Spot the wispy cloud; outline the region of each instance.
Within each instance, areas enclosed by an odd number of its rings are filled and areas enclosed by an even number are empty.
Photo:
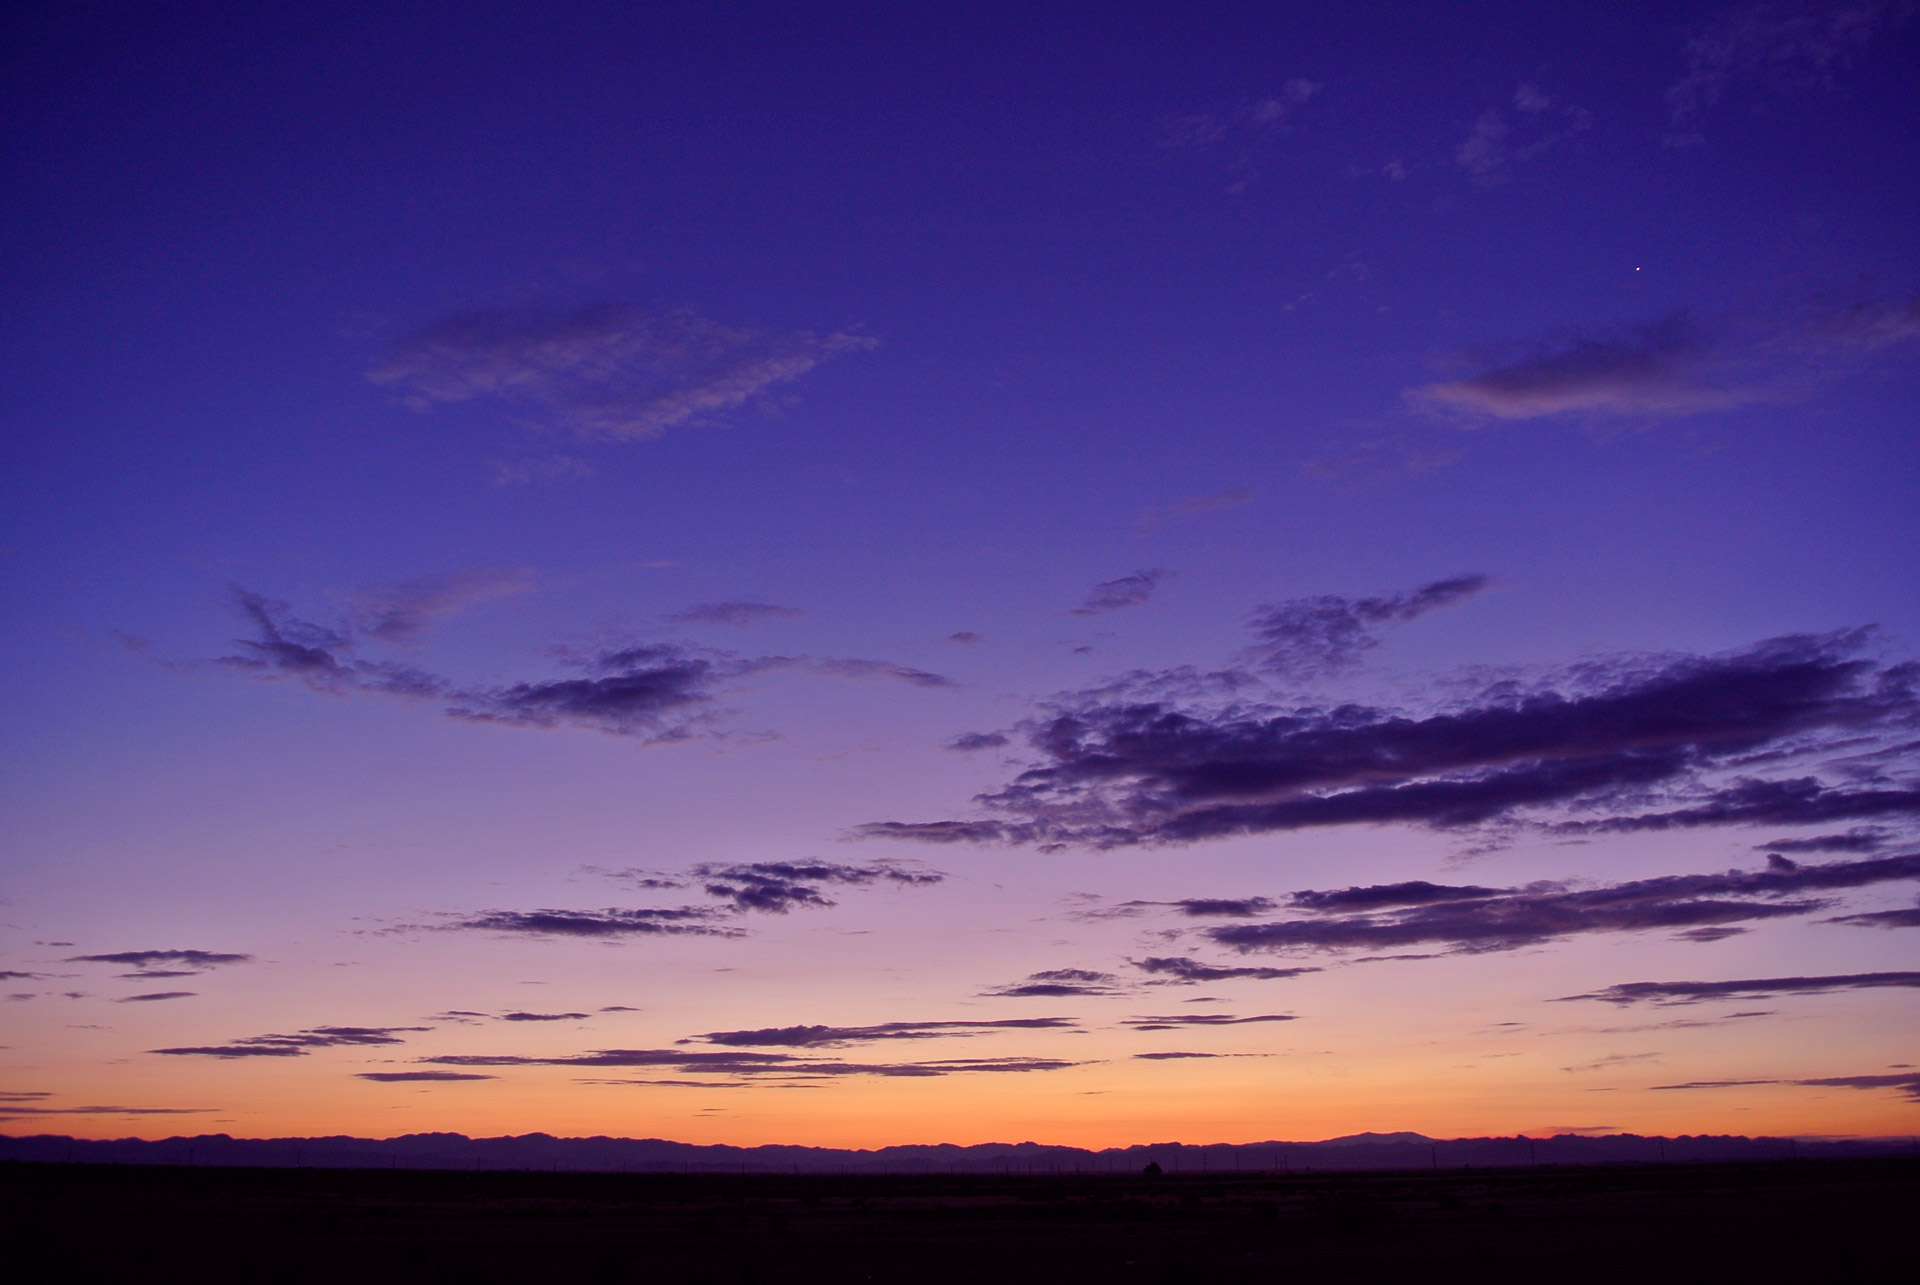
[[[769,603],[748,601],[726,601],[694,605],[667,617],[673,623],[719,625],[737,628],[772,620],[794,618],[804,614],[797,609]]]
[[[1072,1018],[1038,1017],[976,1021],[954,1020],[885,1023],[861,1027],[806,1025],[706,1033],[678,1043],[701,1043],[733,1047],[837,1048],[867,1043],[985,1035],[1004,1030],[1079,1029]]]
[[[1824,975],[1714,981],[1643,982],[1614,984],[1597,991],[1564,997],[1564,1001],[1599,1000],[1620,1005],[1648,1002],[1670,1005],[1729,999],[1742,999],[1795,994],[1824,994],[1847,990],[1896,988],[1905,989],[1920,988],[1920,972],[1894,972]]]
[[[1304,78],[1294,78],[1281,84],[1279,93],[1245,102],[1238,106],[1165,115],[1157,122],[1154,143],[1161,152],[1197,156],[1221,172],[1227,179],[1226,191],[1231,194],[1244,193],[1261,174],[1274,140],[1288,131],[1294,114],[1323,90],[1323,85]]]
[[[1171,984],[1185,985],[1230,980],[1284,980],[1323,970],[1313,966],[1287,967],[1271,967],[1212,965],[1187,957],[1149,957],[1128,962],[1144,972],[1167,978]]]
[[[1122,1025],[1137,1031],[1156,1031],[1271,1023],[1297,1020],[1293,1014],[1264,1014],[1245,1017],[1219,1013],[1189,1013],[1172,1015],[1156,1015],[1129,1017],[1122,1020]]]
[[[535,577],[529,569],[510,568],[476,568],[416,577],[366,588],[353,597],[350,612],[361,633],[384,642],[406,645],[416,644],[440,621],[473,607],[530,592],[535,586]]]
[[[1699,142],[1696,119],[1721,102],[1732,86],[1745,82],[1794,91],[1830,85],[1880,33],[1901,27],[1916,11],[1912,0],[1763,0],[1729,6],[1703,25],[1686,41],[1687,71],[1665,93],[1675,130],[1665,140],[1671,147]]]
[[[692,867],[692,873],[701,880],[708,895],[730,901],[739,910],[782,914],[795,907],[828,907],[835,904],[820,891],[825,886],[861,887],[890,884],[897,886],[929,886],[944,881],[944,873],[882,862],[859,865],[815,861],[809,862],[703,863]]]
[[[586,1068],[657,1068],[681,1074],[731,1078],[776,1078],[801,1080],[852,1076],[871,1076],[893,1078],[927,1078],[959,1074],[1023,1073],[1067,1069],[1084,1063],[1061,1060],[1018,1057],[932,1060],[900,1063],[855,1063],[807,1058],[784,1053],[706,1052],[683,1049],[603,1049],[575,1055],[544,1057],[517,1055],[445,1055],[421,1059],[431,1064],[468,1067],[556,1066]],[[593,1081],[616,1084],[622,1081]]]
[[[227,1060],[248,1058],[305,1056],[314,1049],[340,1047],[385,1046],[403,1043],[401,1035],[427,1031],[433,1028],[421,1026],[382,1027],[320,1026],[289,1034],[271,1034],[242,1038],[225,1045],[160,1048],[148,1051],[155,1054],[208,1057]]]
[[[500,1077],[482,1073],[426,1070],[383,1072],[356,1072],[356,1078],[383,1083],[483,1081],[494,1080]]]
[[[1143,604],[1153,596],[1161,584],[1172,576],[1173,572],[1163,569],[1145,569],[1095,585],[1080,605],[1070,609],[1068,614],[1085,617],[1101,615]]]
[[[1710,328],[1685,310],[1633,325],[1559,332],[1501,351],[1464,354],[1459,361],[1470,373],[1407,390],[1408,405],[1439,417],[1475,421],[1520,421],[1562,416],[1653,421],[1788,399],[1850,370],[1870,353],[1920,336],[1920,301],[1906,299],[1853,300],[1783,314],[1736,317]]]
[[[1557,103],[1532,82],[1518,85],[1511,98],[1511,113],[1498,105],[1485,108],[1476,118],[1467,136],[1454,150],[1454,162],[1480,185],[1492,187],[1508,180],[1513,164],[1530,161],[1563,145],[1593,127],[1593,114],[1585,108]]]
[[[1798,1079],[1753,1079],[1697,1081],[1649,1086],[1658,1091],[1713,1090],[1740,1087],[1771,1086],[1816,1087],[1838,1087],[1862,1090],[1893,1090],[1916,1102],[1920,1102],[1920,1073],[1907,1071],[1898,1073],[1874,1074]]]
[[[1409,399],[1415,407],[1499,420],[1522,420],[1573,413],[1589,413],[1648,418],[1668,418],[1733,407],[1765,399],[1771,395],[1728,370],[1724,355],[1686,314],[1676,313],[1653,322],[1615,330],[1554,336],[1510,357],[1481,363],[1478,372],[1411,390]]]
[[[9,1099],[0,1099],[0,1119],[71,1115],[166,1116],[210,1113],[215,1108],[174,1108],[132,1107],[113,1105],[87,1105],[67,1107],[16,1105]],[[39,1098],[46,1095],[32,1095]]]
[[[641,642],[563,654],[563,663],[576,671],[572,676],[539,678],[491,686],[465,685],[421,668],[356,655],[358,638],[352,624],[323,625],[294,616],[289,605],[237,587],[233,598],[240,615],[253,626],[253,635],[236,640],[238,652],[208,661],[169,666],[179,672],[221,670],[265,681],[293,682],[330,696],[368,695],[438,704],[447,715],[470,722],[531,729],[580,728],[657,744],[686,741],[720,718],[719,696],[733,684],[752,675],[796,671],[849,680],[887,680],[923,688],[952,686],[945,676],[883,660],[789,656],[748,657],[724,650],[669,643]],[[398,606],[374,619],[405,637],[418,635],[419,617]]]
[[[1364,653],[1380,645],[1376,630],[1383,625],[1407,623],[1431,613],[1462,603],[1486,591],[1493,582],[1484,574],[1466,574],[1434,581],[1398,594],[1361,598],[1326,595],[1294,599],[1258,607],[1248,623],[1257,641],[1248,658],[1261,670],[1298,677],[1329,674],[1353,667]]]
[[[985,996],[1012,998],[1063,998],[1109,996],[1128,993],[1118,978],[1106,972],[1069,968],[1033,972],[1025,980],[983,992]]]
[[[608,939],[645,936],[739,936],[741,931],[718,921],[726,912],[710,907],[684,907],[672,909],[660,908],[577,910],[555,909],[487,911],[455,921],[447,927],[457,930],[480,931],[532,937],[572,937]]]
[[[1171,522],[1206,513],[1244,506],[1254,499],[1253,491],[1242,488],[1200,496],[1161,508],[1151,509],[1143,513],[1138,520],[1138,529],[1142,534],[1157,530]]]
[[[370,375],[376,383],[396,388],[417,408],[492,398],[584,437],[605,440],[645,440],[682,424],[708,422],[810,372],[824,361],[877,347],[877,339],[856,333],[769,332],[723,325],[686,312],[650,314],[627,307],[600,305],[569,312],[497,311],[471,313],[447,319],[413,335]]]

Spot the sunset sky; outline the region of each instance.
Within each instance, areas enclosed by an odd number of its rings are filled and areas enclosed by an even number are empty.
[[[1250,1142],[1377,1131],[1920,1134],[1920,7],[1908,0],[1592,3],[1098,4],[42,5],[12,21],[5,48],[4,772],[0,774],[0,1131],[88,1136],[556,1132],[751,1144]]]

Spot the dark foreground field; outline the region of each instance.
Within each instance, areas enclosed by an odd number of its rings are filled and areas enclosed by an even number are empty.
[[[795,1177],[433,1172],[0,1164],[0,1274],[20,1281],[655,1281],[659,1282],[1266,1279],[1351,1281],[1729,1279],[1912,1280],[1920,1164],[1910,1159],[1322,1175],[1169,1175],[1162,1177]]]

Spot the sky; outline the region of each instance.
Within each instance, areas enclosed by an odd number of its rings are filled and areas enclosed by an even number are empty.
[[[6,40],[0,675],[7,713],[0,784],[0,1129],[90,1136],[553,1133],[838,1146],[1030,1140],[1073,1145],[1568,1132],[1902,1135],[1920,1132],[1920,236],[1920,14],[1909,0],[1428,5],[1348,4],[53,5],[14,13]]]

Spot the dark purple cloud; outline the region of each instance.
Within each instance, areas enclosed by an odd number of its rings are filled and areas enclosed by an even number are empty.
[[[1363,653],[1379,645],[1374,630],[1381,625],[1406,622],[1459,603],[1484,592],[1491,582],[1486,575],[1472,574],[1438,580],[1397,595],[1355,599],[1332,595],[1302,598],[1257,608],[1248,624],[1258,641],[1249,657],[1258,669],[1294,676],[1308,676],[1336,672],[1356,665]]]
[[[450,925],[452,929],[497,932],[519,935],[600,938],[683,935],[738,936],[740,930],[712,922],[724,912],[704,907],[685,907],[674,909],[661,908],[580,910],[543,909],[527,911],[496,910],[483,912]]]
[[[946,876],[936,871],[917,870],[884,861],[860,865],[815,861],[800,862],[704,863],[692,867],[692,873],[703,881],[708,895],[730,901],[737,910],[783,914],[795,907],[828,907],[836,904],[821,892],[826,886],[861,887],[881,885],[928,886],[942,882]]]
[[[110,963],[136,967],[144,969],[153,964],[177,964],[195,971],[225,965],[253,962],[253,955],[215,952],[192,949],[138,950],[68,957],[67,962]],[[183,971],[172,973],[144,972],[136,975],[151,976],[189,975]]]
[[[180,991],[168,991],[132,995],[119,998],[114,1002],[121,1003],[152,1002],[194,997],[198,993]]]
[[[1248,917],[1268,913],[1277,907],[1271,899],[1262,896],[1243,898],[1189,898],[1172,903],[1185,915],[1191,917]]]
[[[1067,968],[1041,971],[1031,974],[1023,981],[984,992],[985,996],[1020,998],[1064,998],[1084,996],[1107,996],[1127,993],[1119,985],[1120,979],[1111,974],[1089,970]]]
[[[1354,705],[1284,709],[1239,704],[1196,710],[1108,691],[1060,698],[1023,728],[1039,762],[979,801],[999,816],[927,823],[878,822],[860,828],[860,835],[928,842],[991,842],[1112,846],[1173,843],[1337,825],[1398,823],[1448,829],[1520,821],[1545,808],[1617,814],[1558,822],[1577,830],[1821,821],[1838,817],[1920,812],[1920,794],[1898,782],[1827,785],[1814,778],[1720,780],[1729,770],[1798,762],[1823,753],[1860,755],[1860,741],[1920,724],[1919,665],[1879,665],[1859,655],[1869,635],[1857,631],[1826,636],[1781,638],[1726,656],[1617,659],[1583,665],[1549,686],[1495,683],[1453,708],[1421,713]],[[1897,764],[1913,758],[1910,744],[1888,751]],[[1686,804],[1668,811],[1649,810],[1663,798]]]
[[[1727,936],[1726,925],[1812,913],[1833,904],[1808,893],[1849,889],[1887,882],[1920,880],[1920,853],[1804,866],[1775,853],[1763,870],[1668,876],[1583,888],[1544,882],[1517,888],[1444,887],[1423,882],[1292,895],[1291,902],[1312,916],[1265,923],[1225,925],[1206,930],[1212,941],[1241,950],[1387,949],[1436,943],[1467,952],[1510,949],[1579,934],[1666,929],[1706,942]]]
[[[1230,1014],[1212,1013],[1191,1013],[1187,1014],[1130,1017],[1123,1019],[1122,1025],[1137,1031],[1156,1031],[1200,1027],[1221,1027],[1237,1025],[1292,1021],[1297,1020],[1293,1015],[1267,1014],[1242,1017]]]
[[[356,1077],[371,1081],[392,1083],[415,1082],[452,1082],[493,1080],[499,1077],[482,1073],[426,1070],[420,1071],[374,1072],[356,1073]]]
[[[547,1022],[571,1020],[584,1020],[590,1017],[590,1014],[576,1012],[554,1013],[541,1013],[517,1011],[501,1015],[500,1020],[511,1022]]]
[[[1307,966],[1287,968],[1209,965],[1187,957],[1150,957],[1127,962],[1147,973],[1169,978],[1173,984],[1190,984],[1226,980],[1285,980],[1307,973],[1322,971],[1319,967]]]
[[[1796,976],[1716,981],[1644,982],[1615,984],[1598,991],[1561,998],[1568,1000],[1601,1000],[1620,1005],[1649,1002],[1671,1005],[1734,998],[1755,998],[1787,994],[1824,994],[1842,990],[1892,988],[1920,988],[1920,972],[1882,972],[1819,976]]]
[[[148,1051],[152,1053],[181,1056],[201,1056],[225,1059],[302,1056],[317,1048],[396,1045],[404,1042],[400,1035],[432,1030],[423,1026],[385,1027],[321,1026],[289,1034],[270,1034],[239,1039],[228,1045],[161,1048]]]
[[[1876,851],[1888,845],[1892,837],[1886,830],[1876,827],[1856,827],[1846,832],[1802,837],[1777,839],[1753,846],[1758,851],[1788,854],[1804,854],[1828,852],[1867,852]]]
[[[944,748],[959,752],[970,752],[1004,747],[1010,743],[1009,737],[1001,733],[980,733],[976,732],[958,735],[944,743]]]
[[[1091,589],[1082,604],[1069,610],[1068,614],[1085,617],[1101,615],[1143,604],[1153,596],[1161,584],[1174,575],[1171,571],[1156,568],[1139,570],[1131,574],[1097,584]]]
[[[1172,1060],[1217,1058],[1224,1055],[1207,1052],[1183,1051],[1163,1051],[1159,1052],[1137,1053],[1131,1056],[1137,1060]]]
[[[680,1044],[697,1042],[732,1047],[835,1048],[874,1042],[980,1035],[1006,1029],[1079,1029],[1073,1019],[1053,1017],[971,1021],[959,1020],[885,1023],[862,1027],[839,1027],[811,1025],[704,1033]]]
[[[1873,927],[1890,929],[1920,927],[1920,906],[1879,911],[1856,913],[1834,917],[1823,922],[1840,923],[1863,927]]]

